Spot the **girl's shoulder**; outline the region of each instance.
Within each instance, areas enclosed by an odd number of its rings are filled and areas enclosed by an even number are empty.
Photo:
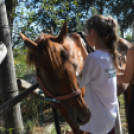
[[[99,59],[100,61],[100,55],[97,54],[96,51],[94,52],[92,52],[88,54],[86,61],[91,62],[89,63],[93,62],[92,63],[98,62]]]
[[[88,54],[88,58],[93,58],[97,59],[100,58],[106,54],[100,51],[94,51],[96,52],[92,52]]]
[[[96,55],[95,56],[95,52],[92,52],[88,54],[87,59],[89,60],[93,59]]]

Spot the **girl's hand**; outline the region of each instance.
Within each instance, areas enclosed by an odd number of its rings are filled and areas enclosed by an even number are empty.
[[[83,47],[82,42],[81,44],[81,39],[80,35],[74,32],[75,33],[71,33],[70,37],[74,40],[79,47]]]
[[[76,42],[77,46],[81,48],[81,50],[83,57],[84,62],[88,54],[83,45],[82,44],[80,35],[76,33],[73,33],[69,36]]]

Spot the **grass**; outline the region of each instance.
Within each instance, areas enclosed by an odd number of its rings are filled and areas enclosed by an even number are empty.
[[[124,96],[125,95],[121,95],[117,98],[119,99],[120,107],[120,108],[124,108],[125,103]]]
[[[21,48],[19,49],[14,49],[13,52],[14,61],[15,69],[16,74],[17,78],[24,78],[26,74],[27,75],[33,73],[34,73],[35,69],[34,67],[30,67],[29,69],[29,67],[26,63],[26,59],[27,49]]]

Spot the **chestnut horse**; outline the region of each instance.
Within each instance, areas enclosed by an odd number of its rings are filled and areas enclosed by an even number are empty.
[[[85,88],[83,88],[79,90],[79,88],[77,84],[76,74],[79,74],[82,69],[84,63],[81,50],[80,48],[72,38],[67,37],[68,31],[67,27],[67,23],[65,22],[58,37],[53,36],[49,34],[42,34],[34,41],[31,40],[26,37],[21,32],[20,35],[23,40],[29,51],[28,50],[27,58],[27,62],[28,64],[32,64],[36,67],[37,73],[37,78],[40,84],[41,85],[45,95],[50,100],[50,98],[54,98],[56,99],[61,103],[58,103],[50,101],[50,103],[60,112],[63,117],[68,123],[72,129],[74,133],[75,134],[84,134],[87,132],[84,132],[79,129],[79,125],[83,125],[89,121],[91,115],[89,110],[86,105],[83,99],[83,96],[85,92]],[[120,84],[119,83],[118,88],[122,91],[124,91],[125,87],[124,87]],[[93,51],[93,49],[90,50]]]
[[[54,98],[60,102],[61,103],[51,102],[53,101],[50,102],[61,114],[65,120],[66,120],[73,130],[74,134],[79,134],[79,125],[83,125],[89,121],[91,115],[89,110],[83,99],[84,91],[85,93],[85,88],[80,89],[77,84],[77,81],[76,74],[79,74],[82,69],[84,61],[83,61],[81,49],[80,48],[73,39],[67,37],[68,31],[67,26],[67,22],[65,22],[58,37],[53,36],[49,34],[42,34],[34,41],[31,40],[26,37],[21,32],[20,35],[23,40],[29,51],[28,52],[27,57],[27,61],[29,64],[33,64],[36,68],[37,72],[37,77],[46,97],[49,99]]]

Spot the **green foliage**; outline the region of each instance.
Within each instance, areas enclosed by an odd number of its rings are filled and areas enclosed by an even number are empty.
[[[108,11],[109,13],[115,16],[117,16],[119,25],[120,25],[121,29],[121,30],[125,31],[131,24],[132,26],[132,24],[134,17],[134,12],[133,8],[134,6],[134,2],[131,0],[116,0],[112,1],[109,1],[108,4],[109,4],[108,7],[109,10]]]
[[[77,32],[82,31],[83,31],[83,26],[82,26],[80,21],[79,18],[79,13],[76,17],[76,24],[77,22],[76,26],[76,30]]]
[[[8,132],[9,134],[13,134],[13,132],[12,132],[15,128],[13,128],[5,129],[4,127],[0,127],[0,130],[3,132]],[[19,128],[17,128],[17,129],[21,129]]]
[[[96,7],[90,7],[90,9],[93,15],[98,14],[99,14],[99,13]]]
[[[55,127],[53,126],[51,133],[52,134],[57,134],[56,131]]]
[[[122,95],[119,96],[120,108],[123,108],[121,107],[125,105],[124,96]]]
[[[25,129],[27,134],[32,134],[32,131],[35,125],[35,123],[33,121],[29,120],[27,120],[25,124]]]
[[[39,34],[40,31],[47,32],[48,32],[48,28],[50,32],[55,32],[56,35],[57,33],[63,24],[66,19],[68,22],[69,28],[69,32],[73,32],[76,31],[76,15],[78,15],[80,19],[82,16],[82,12],[84,11],[81,7],[82,2],[79,0],[67,0],[63,1],[59,0],[54,0],[48,1],[50,0],[44,0],[41,2],[37,1],[39,0],[34,0],[31,4],[28,0],[25,4],[27,8],[28,11],[26,13],[26,9],[25,12],[21,5],[21,9],[18,13],[18,18],[20,18],[22,24],[19,28],[23,27],[23,33],[29,33],[26,31],[30,31],[31,32],[36,30]],[[53,31],[51,31],[51,26],[53,29]],[[27,28],[30,27],[30,30]],[[36,12],[33,11],[37,10],[36,11]],[[31,6],[28,6],[29,5]],[[88,8],[89,10],[89,7]]]
[[[69,21],[68,22],[69,33],[73,32],[77,30],[79,26],[77,26],[78,18],[81,25],[83,25],[84,21],[88,18],[93,14],[101,14],[105,15],[105,14],[109,15],[109,14],[117,18],[118,22],[120,25],[122,31],[124,31],[131,25],[134,18],[134,10],[131,8],[134,7],[134,2],[130,0],[126,1],[122,0],[107,1],[103,0],[82,0],[84,1],[78,0],[63,0],[65,1],[57,0],[41,0],[43,1],[38,0],[34,0],[32,1],[28,0],[23,2],[23,1],[19,2],[17,8],[13,7],[11,15],[14,19],[15,17],[13,32],[16,32],[13,36],[13,41],[14,45],[20,44],[18,45],[25,45],[21,42],[19,34],[16,33],[20,32],[24,33],[28,36],[26,37],[30,37],[34,40],[35,36],[39,35],[40,32],[53,33],[54,33],[56,36],[65,20]]]
[[[35,127],[38,121],[39,122],[40,122],[42,117],[42,115],[41,117],[43,111],[40,111],[40,101],[38,97],[31,95],[30,95],[27,97],[21,102],[21,109],[24,123],[24,127],[26,132],[24,133],[29,134],[32,132],[34,126]],[[47,104],[48,106],[48,102],[44,101],[42,101],[42,109],[45,109],[46,107]]]
[[[5,131],[5,128],[4,127],[0,127],[0,130]]]
[[[9,128],[8,130],[9,134],[12,134],[12,130],[15,128]]]
[[[126,37],[127,40],[132,40],[132,35],[131,34],[127,34]]]
[[[25,75],[30,74],[34,72],[34,66],[33,68],[29,68],[29,67],[26,63],[26,59],[27,49],[17,48],[19,49],[15,49],[13,50],[14,60],[16,74],[18,78],[24,78]]]

